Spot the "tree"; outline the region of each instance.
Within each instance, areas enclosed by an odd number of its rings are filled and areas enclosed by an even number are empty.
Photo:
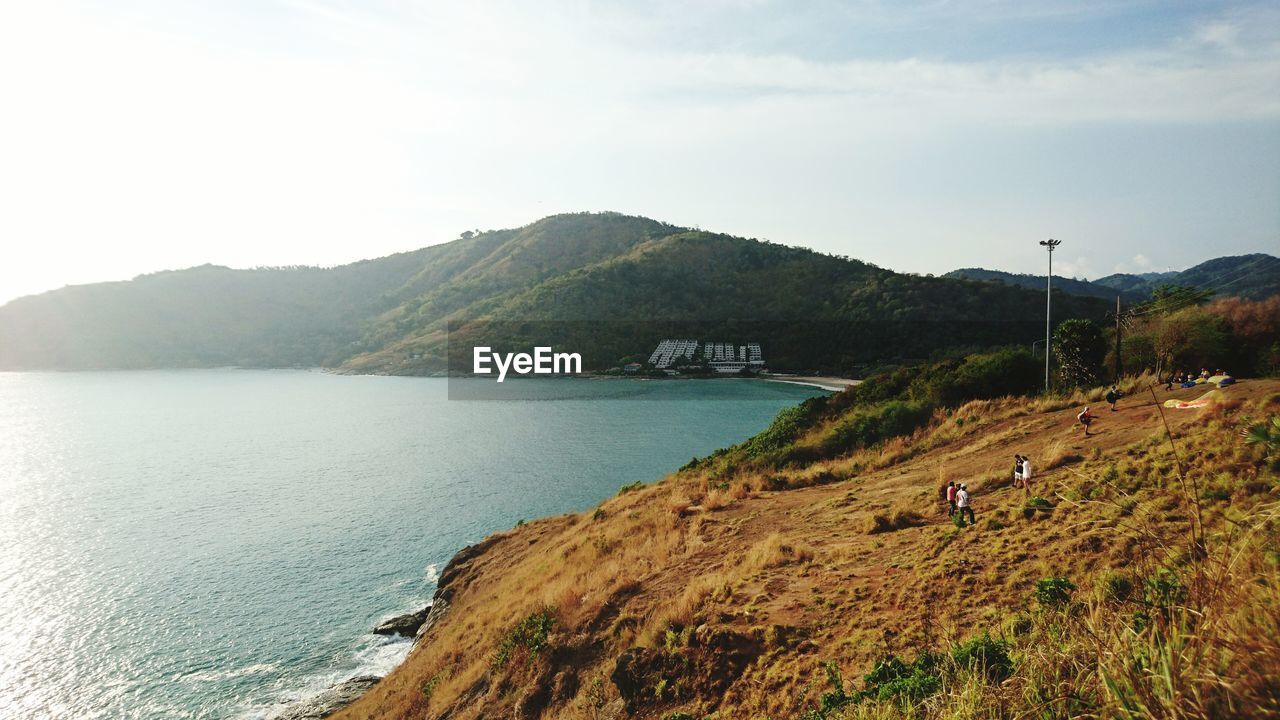
[[[1139,314],[1156,315],[1165,315],[1173,313],[1188,307],[1193,307],[1205,304],[1215,293],[1211,290],[1205,290],[1191,286],[1183,286],[1172,284],[1161,284],[1154,289],[1150,300],[1138,306],[1136,310]]]
[[[1101,371],[1106,351],[1106,344],[1101,331],[1093,321],[1082,319],[1070,319],[1059,324],[1054,333],[1054,351],[1060,367],[1059,372],[1061,381],[1072,386],[1083,386],[1095,383]]]

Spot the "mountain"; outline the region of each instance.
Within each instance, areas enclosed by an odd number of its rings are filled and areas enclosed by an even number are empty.
[[[1207,261],[1181,272],[1161,273],[1150,273],[1138,276],[1119,274],[1099,278],[1095,283],[1109,287],[1144,293],[1148,297],[1161,283],[1195,287],[1213,291],[1219,296],[1225,297],[1234,296],[1250,299],[1262,299],[1280,293],[1280,258],[1265,254],[1257,253],[1247,255],[1222,257]]]
[[[1148,300],[1157,287],[1164,284],[1190,286],[1213,291],[1220,297],[1232,296],[1258,300],[1280,293],[1280,258],[1259,253],[1239,256],[1226,256],[1207,261],[1184,271],[1156,272],[1137,274],[1118,273],[1089,281],[1054,276],[1053,286],[1071,295],[1114,299],[1118,293],[1126,304]],[[947,273],[944,277],[991,281],[1035,289],[1045,287],[1045,276],[1011,273],[981,268],[964,268]]]
[[[614,213],[578,213],[548,217],[521,228],[475,233],[415,251],[328,269],[297,267],[239,270],[210,266],[144,275],[131,281],[71,287],[13,301],[0,308],[0,369],[249,366],[325,366],[355,373],[434,374],[446,369],[450,335],[527,349],[533,344],[572,343],[593,370],[607,368],[624,357],[647,354],[661,337],[681,336],[763,341],[774,369],[852,372],[875,364],[925,358],[955,349],[1034,341],[1043,331],[1043,294],[1039,290],[958,279],[900,274],[844,257],[675,226],[653,220]],[[1055,305],[1060,317],[1102,317],[1107,303],[1063,294]]]
[[[1139,302],[1149,296],[1149,291],[1120,285],[1108,285],[1054,275],[1053,280],[1053,287],[1071,295],[1115,300],[1118,289],[1123,300],[1127,302]],[[962,268],[945,274],[944,277],[997,282],[1033,289],[1042,289],[1046,286],[1045,276],[1026,274],[1017,274],[981,268]],[[1133,278],[1142,284],[1141,279]]]

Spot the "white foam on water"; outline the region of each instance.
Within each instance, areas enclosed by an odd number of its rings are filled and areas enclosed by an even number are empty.
[[[234,716],[239,720],[266,720],[290,705],[308,701],[335,686],[352,678],[363,676],[384,676],[400,664],[407,656],[413,645],[412,637],[374,635],[367,639],[341,666],[305,677],[283,690],[269,703],[257,703],[246,707]]]
[[[428,582],[433,583],[438,582],[439,576],[439,563],[434,563],[427,566],[425,572],[425,577]]]

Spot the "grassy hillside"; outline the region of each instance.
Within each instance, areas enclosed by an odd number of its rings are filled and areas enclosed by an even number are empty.
[[[1101,391],[1042,400],[1008,396],[957,402],[956,397],[998,393],[989,381],[1018,371],[1018,358],[1005,353],[883,379],[785,413],[760,437],[702,460],[652,486],[628,487],[593,511],[540,520],[492,537],[452,561],[440,579],[439,614],[406,662],[339,718],[549,718],[760,719],[1088,717],[1273,718],[1280,710],[1280,541],[1276,432],[1252,431],[1257,443],[1246,443],[1240,432],[1280,412],[1280,381],[1248,381],[1215,393],[1208,408],[1164,411],[1156,401],[1203,395],[1201,388],[1151,396],[1132,380],[1118,413],[1105,413],[1084,439],[1073,419],[1081,404],[1098,401]],[[938,493],[948,479],[969,484],[978,524],[961,528],[949,521]],[[1010,486],[1013,453],[1031,456],[1036,472],[1030,492]],[[874,434],[867,412],[908,415],[892,433]]]

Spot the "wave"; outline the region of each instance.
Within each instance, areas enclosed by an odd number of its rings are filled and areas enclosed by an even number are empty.
[[[248,705],[235,715],[236,720],[266,720],[289,706],[311,700],[332,687],[352,678],[362,676],[385,676],[405,659],[414,644],[412,638],[373,635],[369,637],[339,665],[325,671],[302,677],[282,688],[269,700]]]

